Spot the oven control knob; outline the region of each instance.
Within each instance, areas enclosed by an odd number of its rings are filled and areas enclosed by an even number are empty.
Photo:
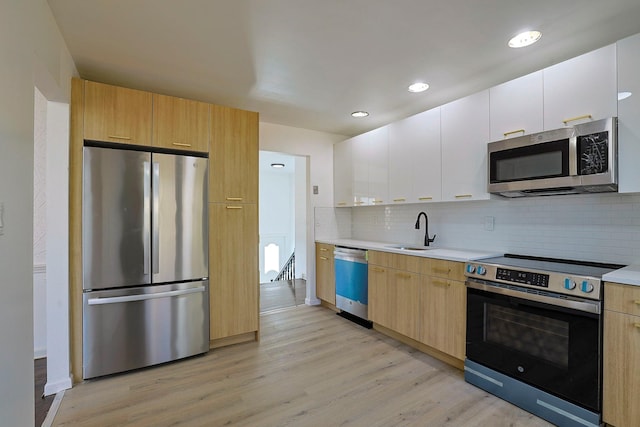
[[[572,290],[576,288],[576,282],[572,280],[569,278],[565,278],[564,283],[564,288],[568,290]]]
[[[594,287],[592,284],[585,280],[586,281],[582,281],[580,290],[585,293],[589,293],[593,292],[594,288]]]
[[[480,265],[478,267],[477,265],[476,271],[478,275],[485,275],[486,273],[486,268]]]
[[[467,273],[473,274],[476,270],[475,266],[474,266],[471,264],[467,264],[466,269]]]

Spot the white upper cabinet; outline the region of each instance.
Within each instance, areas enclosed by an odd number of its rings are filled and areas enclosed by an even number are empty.
[[[352,163],[351,140],[347,140],[333,145],[334,155],[334,205],[337,207],[353,206],[353,186]]]
[[[495,141],[507,138],[540,132],[543,130],[543,71],[538,71],[491,88],[490,93],[490,141]]]
[[[550,130],[585,122],[591,120],[596,120],[617,115],[616,54],[616,45],[610,45],[547,68],[543,70],[544,82],[544,130]]]
[[[442,159],[442,201],[488,199],[487,186],[487,144],[489,140],[489,89],[441,106],[441,137]]]
[[[441,160],[440,137],[440,109],[439,107],[393,123],[389,125],[389,200],[387,204],[415,203],[441,200]]]
[[[619,192],[623,193],[634,192],[640,192],[640,169],[637,164],[640,156],[640,46],[640,34],[620,40],[617,44],[618,78],[618,92],[629,92],[633,95],[618,101],[618,164]]]
[[[350,139],[352,151],[352,175],[353,206],[360,206],[386,203],[388,199],[388,153],[387,149],[388,135],[388,127],[385,126],[365,133]]]

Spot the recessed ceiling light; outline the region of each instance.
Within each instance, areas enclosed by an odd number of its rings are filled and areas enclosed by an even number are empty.
[[[619,92],[618,95],[618,101],[623,100],[630,97],[632,94],[632,92],[624,91],[626,92]]]
[[[271,163],[271,167],[276,168],[283,168],[286,166],[282,163]]]
[[[422,82],[419,82],[412,84],[408,87],[408,91],[413,93],[417,93],[422,92],[428,89],[429,87],[430,86],[426,83]]]
[[[533,30],[535,31],[526,31],[519,34],[514,37],[508,42],[508,46],[514,48],[526,47],[538,41],[542,36],[541,32]]]
[[[369,116],[369,113],[365,111],[356,111],[351,113],[351,116],[356,118],[360,118]]]

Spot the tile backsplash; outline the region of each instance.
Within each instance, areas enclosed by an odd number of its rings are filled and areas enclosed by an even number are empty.
[[[420,245],[424,243],[424,218],[420,223],[420,231],[414,228],[418,212],[425,211],[428,215],[430,237],[437,236],[433,246],[477,250],[485,250],[541,256],[626,264],[640,263],[640,195],[614,194],[602,194],[542,197],[520,199],[496,199],[492,200],[349,208],[316,208],[316,239],[349,238],[363,240]]]

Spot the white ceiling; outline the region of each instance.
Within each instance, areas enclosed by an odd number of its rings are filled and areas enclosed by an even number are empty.
[[[257,111],[264,121],[352,136],[533,71],[640,32],[640,0],[246,0],[48,0],[82,78]],[[525,29],[541,29],[543,39],[529,48],[514,50],[505,45],[510,37]],[[421,95],[407,92],[406,87],[417,80],[427,81],[432,87]],[[369,118],[353,119],[349,114],[357,109],[370,111]]]

